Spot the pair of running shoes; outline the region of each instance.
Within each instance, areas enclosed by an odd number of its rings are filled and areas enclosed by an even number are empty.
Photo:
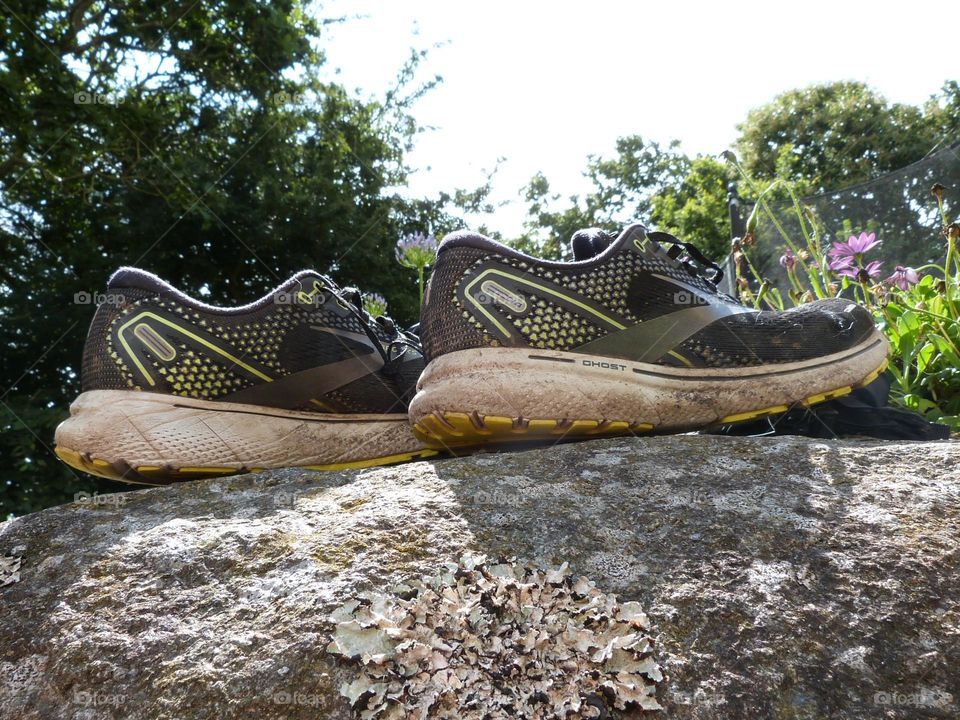
[[[154,484],[285,467],[336,469],[372,466],[493,447],[632,434],[677,432],[735,423],[834,398],[872,381],[885,367],[889,346],[866,309],[845,299],[820,300],[784,312],[756,311],[717,290],[719,270],[691,245],[634,224],[615,236],[591,228],[572,237],[572,262],[554,262],[531,257],[475,233],[455,232],[442,242],[424,298],[419,328],[409,331],[365,311],[359,290],[342,288],[320,273],[302,270],[262,299],[241,307],[216,307],[191,298],[146,271],[123,267],[112,276],[87,336],[82,367],[82,391],[56,432],[56,453],[69,465],[92,474],[133,483]]]

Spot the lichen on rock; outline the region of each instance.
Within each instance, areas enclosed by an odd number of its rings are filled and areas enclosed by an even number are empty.
[[[22,559],[20,556],[9,556],[5,555],[0,557],[0,587],[4,587],[20,581],[20,570]]]
[[[360,719],[525,717],[535,720],[612,717],[612,711],[658,710],[656,683],[664,678],[654,656],[649,621],[637,602],[618,603],[614,596],[602,592],[586,578],[574,578],[566,566],[545,570],[506,559],[491,561],[482,555],[464,555],[458,563],[448,563],[440,574],[396,586],[389,593],[365,593],[339,607],[330,618],[336,624],[328,650],[358,665],[359,676],[340,687]]]

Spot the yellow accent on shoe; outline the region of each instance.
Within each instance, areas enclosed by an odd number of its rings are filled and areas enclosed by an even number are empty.
[[[775,414],[786,412],[789,408],[784,405],[779,405],[757,410],[734,414],[721,418],[720,424],[730,424],[759,418]]]
[[[414,426],[414,434],[422,441],[434,448],[475,448],[482,445],[523,441],[554,441],[570,438],[600,438],[653,430],[655,426],[649,423],[631,423],[619,420],[524,418],[449,411],[436,411],[419,420]],[[881,365],[856,384],[809,396],[795,404],[802,406],[808,406],[847,395],[856,387],[862,387],[872,382],[885,370],[887,363],[885,359]],[[777,405],[725,416],[715,423],[719,425],[732,424],[787,412],[790,408],[786,405]]]
[[[131,325],[139,322],[144,319],[151,319],[179,332],[257,377],[266,382],[271,382],[272,378],[268,376],[244,362],[227,351],[211,343],[182,326],[150,311],[143,311],[124,323],[117,331],[117,337],[129,357],[137,367],[150,386],[155,386],[155,381],[132,350],[124,335],[124,331]]]
[[[558,291],[531,280],[529,275],[523,274],[516,274],[497,268],[488,268],[471,280],[464,289],[464,295],[478,311],[488,318],[508,340],[512,336],[511,332],[492,315],[471,293],[472,288],[478,283],[482,283],[487,276],[494,275],[509,279],[526,286],[534,288],[537,293],[549,295],[566,301],[586,312],[604,321],[617,329],[625,329],[626,325],[580,300],[572,295]]]
[[[105,478],[132,484],[151,486],[163,485],[178,481],[198,479],[210,477],[223,477],[248,472],[261,472],[266,469],[261,467],[249,469],[232,467],[208,466],[163,467],[154,465],[128,466],[122,461],[112,463],[99,458],[94,458],[67,447],[58,446],[54,448],[56,455],[66,464],[83,472]],[[305,469],[329,471],[373,467],[438,456],[439,450],[426,449],[348,462],[323,465],[303,466]],[[124,472],[123,467],[128,467]]]
[[[424,442],[437,448],[478,446],[488,443],[548,440],[556,441],[571,438],[616,436],[634,432],[642,432],[652,429],[653,425],[646,423],[634,423],[618,420],[527,418],[461,413],[463,412],[433,412],[414,425],[414,434]]]

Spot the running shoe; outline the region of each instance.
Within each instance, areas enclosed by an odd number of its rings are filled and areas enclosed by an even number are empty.
[[[875,379],[885,366],[889,346],[866,309],[845,299],[820,300],[782,312],[753,310],[717,290],[721,270],[694,247],[670,235],[631,225],[615,237],[596,229],[582,230],[572,237],[573,262],[536,259],[472,232],[453,233],[442,243],[425,298],[420,331],[427,364],[409,411],[417,435],[433,447],[457,448],[517,440],[551,440],[650,432],[675,432],[729,424],[775,414],[840,396]]]
[[[405,412],[424,363],[416,337],[401,330],[387,317],[374,318],[363,310],[361,294],[353,288],[341,289],[326,276],[310,271],[299,272],[263,298],[242,307],[215,307],[189,297],[154,275],[135,268],[121,268],[111,277],[89,331],[84,350],[80,394],[70,408],[70,417],[56,429],[56,453],[65,463],[91,474],[136,483],[153,484],[290,466],[325,469],[373,466],[433,455],[410,431]]]

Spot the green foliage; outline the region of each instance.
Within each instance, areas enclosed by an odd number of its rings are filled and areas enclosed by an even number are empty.
[[[894,362],[889,366],[895,382],[892,392],[893,399],[906,407],[921,413],[930,420],[948,424],[955,430],[960,430],[960,328],[960,315],[956,312],[960,304],[960,277],[955,272],[945,286],[938,288],[938,280],[932,275],[927,275],[906,291],[896,291],[878,312],[881,325],[890,341]]]
[[[519,249],[553,259],[564,257],[570,252],[565,242],[579,229],[596,226],[617,227],[651,215],[652,199],[659,190],[674,185],[688,173],[690,160],[677,149],[678,143],[672,142],[665,149],[655,142],[645,142],[639,135],[617,139],[615,158],[589,156],[585,176],[591,181],[592,189],[584,197],[574,196],[568,198],[568,206],[559,210],[553,209],[561,196],[551,193],[549,182],[542,173],[536,174],[525,190],[525,199],[528,205],[528,231],[512,243]]]
[[[789,91],[749,113],[736,144],[745,171],[756,183],[740,183],[739,193],[751,204],[773,179],[788,181],[794,195],[801,196],[843,188],[903,167],[924,157],[937,144],[955,139],[960,131],[960,85],[952,80],[922,108],[890,103],[863,83],[838,82]],[[635,135],[618,139],[613,158],[589,156],[585,173],[592,186],[588,194],[564,199],[552,192],[548,178],[539,172],[523,191],[529,219],[526,232],[512,243],[519,249],[554,259],[567,254],[566,240],[578,229],[593,226],[617,227],[633,221],[643,221],[701,246],[708,256],[718,259],[726,255],[730,234],[727,206],[727,186],[735,177],[727,165],[709,156],[688,157],[678,150],[676,140],[664,147]],[[904,228],[904,237],[922,232],[915,215],[904,214],[889,221]],[[924,247],[902,247],[904,260],[926,262]],[[782,186],[768,190],[767,203],[790,200]],[[919,203],[924,189],[896,188],[890,192],[911,194],[912,203]],[[889,198],[891,206],[909,207],[900,196]]]
[[[913,106],[888,103],[883,97],[862,82],[836,82],[785,92],[771,102],[750,112],[745,122],[739,126],[740,134],[736,147],[746,172],[761,181],[785,176],[805,184],[800,190],[801,194],[839,189],[903,167],[922,158],[942,137],[946,115],[937,103],[928,104],[926,111]]]
[[[946,254],[942,265],[928,264],[915,269],[897,265],[892,275],[868,273],[870,250],[851,256],[853,272],[844,275],[842,261],[828,254],[833,244],[815,214],[798,200],[794,186],[779,178],[760,191],[751,220],[765,216],[776,228],[777,236],[754,236],[750,220],[746,238],[735,243],[734,262],[739,299],[758,308],[780,310],[817,299],[842,296],[852,298],[870,308],[891,344],[890,372],[895,377],[890,399],[896,404],[923,414],[928,420],[946,424],[960,431],[960,268],[957,247],[960,242],[960,224],[948,222],[941,185],[934,186]],[[762,278],[751,258],[762,252],[772,253],[776,244],[783,253],[780,262],[786,269],[790,287],[785,294]],[[780,192],[791,200],[798,234],[790,234],[782,218],[772,211],[766,197]],[[747,184],[757,186],[741,166],[737,166]],[[857,233],[851,226],[844,227],[849,236]],[[918,272],[928,272],[916,283]]]
[[[728,208],[728,186],[735,176],[728,165],[714,158],[701,156],[692,160],[687,175],[677,184],[669,185],[653,197],[650,218],[655,227],[697,245],[706,256],[714,260],[720,260],[726,256],[730,247],[731,229]]]
[[[388,190],[405,182],[404,154],[418,128],[409,113],[410,103],[432,84],[414,86],[415,55],[384,102],[360,100],[321,76],[323,24],[311,18],[299,0],[255,0],[107,3],[8,0],[0,24],[0,331],[4,361],[0,376],[3,467],[15,469],[0,492],[2,508],[19,514],[70,498],[75,489],[104,490],[121,486],[74,475],[52,457],[53,429],[76,394],[83,340],[94,307],[72,301],[77,293],[102,293],[107,276],[121,264],[141,265],[215,304],[248,302],[304,266],[330,272],[338,281],[381,291],[399,321],[414,321],[418,311],[416,279],[396,271],[392,247],[400,234],[425,227],[440,233],[456,224],[442,209],[449,198],[407,202]]]

